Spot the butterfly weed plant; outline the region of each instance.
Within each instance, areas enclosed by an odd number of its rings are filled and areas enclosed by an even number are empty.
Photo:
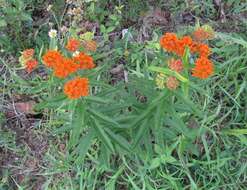
[[[150,74],[137,75],[134,73],[129,76],[128,82],[120,82],[115,85],[110,85],[103,77],[107,67],[100,62],[107,57],[97,54],[97,44],[93,39],[93,35],[86,35],[82,38],[72,32],[60,39],[56,30],[49,31],[50,44],[40,49],[39,54],[36,59],[34,49],[28,49],[23,51],[19,60],[26,69],[29,74],[38,67],[44,67],[48,75],[46,80],[42,82],[41,88],[42,94],[35,108],[36,111],[46,113],[55,135],[61,135],[66,134],[66,163],[72,166],[81,166],[91,151],[95,149],[98,150],[97,163],[101,163],[101,167],[111,168],[111,161],[114,156],[121,159],[137,157],[141,162],[145,162],[151,170],[163,164],[185,162],[183,154],[187,150],[197,157],[200,153],[198,147],[195,143],[201,135],[209,131],[206,127],[189,127],[189,120],[202,120],[204,116],[200,108],[193,103],[191,89],[197,89],[196,79],[203,80],[213,75],[214,66],[210,58],[211,50],[205,42],[212,38],[214,34],[211,28],[205,26],[197,28],[190,36],[178,36],[174,33],[165,33],[160,39],[161,55],[166,57],[165,61],[157,59],[157,64],[148,66],[145,72]],[[165,154],[163,150],[167,150],[167,146],[172,144],[173,148]],[[177,153],[172,152],[175,148]]]

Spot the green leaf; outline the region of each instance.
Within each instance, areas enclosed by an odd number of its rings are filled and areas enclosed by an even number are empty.
[[[37,111],[41,111],[42,109],[49,108],[51,109],[56,108],[60,106],[65,102],[66,98],[67,97],[63,94],[59,95],[46,99],[48,100],[43,100],[43,102],[36,104],[34,108],[36,112]]]
[[[68,110],[72,111],[71,115],[71,119],[70,124],[72,129],[70,134],[70,138],[68,143],[69,145],[69,149],[73,148],[75,146],[79,143],[79,138],[81,134],[83,127],[85,127],[84,119],[85,115],[85,105],[82,101],[78,100],[77,101],[73,101],[70,105],[71,105],[71,108]]]
[[[93,39],[94,37],[94,33],[92,32],[85,32],[85,33],[80,35],[80,39],[88,41]]]
[[[99,97],[91,96],[87,96],[83,98],[89,102],[96,103],[107,104],[112,102],[109,100],[104,99]]]
[[[156,145],[157,143],[160,147],[164,148],[163,139],[163,131],[161,130],[163,126],[163,121],[164,117],[163,113],[165,113],[166,109],[165,105],[164,107],[164,102],[161,102],[161,103],[157,105],[157,107],[154,118],[154,128],[153,132],[155,137]]]
[[[247,135],[247,129],[227,129],[225,130],[224,130],[221,132],[222,134],[231,135],[237,136],[242,135]]]
[[[0,18],[0,27],[6,27],[7,25],[6,21],[4,19]]]
[[[162,155],[160,158],[161,162],[164,164],[177,162],[177,160],[172,156],[166,155]]]
[[[196,107],[195,103],[194,103],[190,100],[189,99],[184,97],[181,93],[174,91],[173,92],[179,100],[185,104],[187,106],[191,108],[194,113],[195,114],[200,117],[203,118],[204,115],[201,110],[200,110]]]
[[[133,149],[138,145],[142,138],[144,134],[148,129],[151,125],[148,126],[147,123],[148,119],[145,119],[142,124],[143,125],[139,126],[139,128],[136,134],[134,134],[135,137],[133,141],[134,141],[133,144]]]
[[[90,128],[87,134],[82,136],[81,141],[80,139],[80,144],[76,147],[75,152],[75,153],[79,155],[78,156],[76,160],[76,164],[79,165],[81,165],[82,164],[85,157],[91,145],[91,143],[93,139],[95,136],[95,130],[94,132],[93,128]]]
[[[189,129],[188,127],[180,117],[175,113],[173,113],[171,117],[165,117],[165,121],[166,125],[170,126],[171,128],[171,130],[173,130],[179,133],[184,135],[187,138],[193,141],[194,140],[199,136],[199,134],[203,132],[203,130],[197,129]]]
[[[100,150],[99,156],[98,161],[99,159],[99,165],[100,169],[107,170],[109,170],[110,166],[110,153],[108,147],[103,143],[102,143],[99,148]]]
[[[112,32],[115,28],[115,26],[110,26],[112,27],[107,28],[106,33],[108,33]]]
[[[96,125],[93,125],[94,128],[98,135],[100,141],[102,141],[105,146],[112,152],[114,152],[114,148],[110,139],[107,134],[104,130],[104,127],[98,123],[97,119],[96,119],[92,117],[90,118],[94,121],[92,122]]]
[[[32,21],[33,20],[31,16],[31,15],[24,13],[22,13],[21,16],[21,20],[24,21]]]
[[[120,175],[124,170],[124,167],[123,166],[118,169],[118,170],[111,178],[106,184],[105,186],[106,190],[115,190],[115,185],[117,181],[117,180]]]
[[[150,165],[149,169],[151,170],[156,168],[160,166],[161,165],[161,161],[159,157],[152,159]]]
[[[151,66],[147,68],[149,69],[148,70],[161,73],[171,76],[174,76],[175,77],[182,82],[186,82],[186,83],[190,81],[186,78],[182,76],[182,75],[175,71],[173,71],[167,68],[164,68],[155,66]]]
[[[112,140],[116,142],[116,144],[117,144],[124,149],[129,152],[131,151],[130,149],[130,145],[129,143],[125,138],[118,134],[113,133],[110,129],[106,128],[105,127],[105,131],[108,133]]]
[[[106,31],[106,27],[104,25],[100,25],[100,32],[104,34]]]
[[[92,109],[88,109],[89,114],[90,113],[95,117],[107,123],[117,127],[118,128],[120,128],[120,125],[115,121],[109,117],[103,114]]]
[[[58,128],[53,131],[53,134],[56,135],[71,131],[72,130],[72,126],[70,125],[65,125],[63,126]]]
[[[24,5],[24,1],[22,0],[16,0],[12,2],[14,3],[14,4],[19,11],[20,11],[25,8]]]
[[[142,112],[142,114],[133,121],[129,126],[129,128],[133,128],[136,127],[139,122],[144,121],[142,120],[151,113],[155,107],[159,104],[163,97],[164,98],[166,95],[166,93],[162,92],[157,98],[150,103],[146,110]]]

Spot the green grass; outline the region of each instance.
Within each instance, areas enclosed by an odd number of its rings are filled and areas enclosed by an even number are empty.
[[[10,54],[2,54],[0,61],[1,68],[0,85],[0,111],[4,113],[11,110],[18,95],[25,95],[40,102],[36,107],[36,111],[43,115],[37,117],[31,128],[26,124],[26,120],[33,119],[15,113],[12,119],[4,114],[0,115],[1,128],[0,133],[0,189],[24,189],[65,190],[104,189],[109,190],[128,189],[141,190],[198,189],[203,190],[234,189],[246,189],[247,183],[247,148],[247,114],[246,110],[247,102],[247,38],[246,33],[225,33],[218,30],[217,37],[209,44],[214,48],[212,57],[216,67],[214,76],[204,81],[194,80],[190,92],[190,100],[184,98],[181,90],[176,93],[166,92],[162,93],[153,90],[154,82],[148,67],[161,64],[164,57],[155,49],[156,37],[147,43],[133,42],[123,39],[113,43],[102,39],[98,52],[95,56],[99,65],[95,72],[89,72],[83,73],[90,77],[95,88],[93,92],[95,96],[88,97],[84,101],[68,102],[63,95],[55,97],[60,80],[52,79],[44,80],[39,76],[23,76],[16,59],[11,59]],[[171,7],[173,16],[193,5],[196,17],[201,17],[201,13],[205,12],[204,19],[214,26],[220,25],[214,18],[217,11],[211,1],[204,1],[201,7],[199,0],[192,5],[184,3],[177,6],[169,1],[167,4],[157,1],[157,5],[164,7]],[[124,67],[128,72],[128,83],[119,82],[113,86],[108,84],[110,79],[109,70],[123,58],[126,63]],[[240,1],[229,2],[231,9],[226,9],[226,14],[234,13],[239,14],[246,11]],[[111,21],[102,17],[107,13],[95,4],[97,10],[92,20],[101,16],[101,25]],[[136,12],[134,7],[129,4],[133,9],[133,18],[140,9],[146,10],[146,5],[137,2]],[[131,31],[133,36],[137,36],[138,30],[136,25]],[[130,53],[129,57],[124,57],[124,52],[127,48]],[[120,21],[128,20],[128,15],[124,14]],[[246,26],[246,22],[238,21],[242,27]],[[160,36],[160,27],[154,28]],[[110,23],[107,27],[112,27],[116,23]],[[121,24],[115,28],[121,31]],[[92,5],[88,4],[88,9],[92,9]],[[183,26],[187,32],[189,27]],[[109,45],[116,47],[112,50]],[[108,35],[107,31],[104,36]]]

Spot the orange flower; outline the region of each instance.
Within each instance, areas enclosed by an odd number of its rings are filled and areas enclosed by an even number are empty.
[[[167,78],[166,83],[167,88],[171,90],[174,90],[178,87],[179,83],[179,82],[175,77],[171,76]]]
[[[80,46],[80,41],[76,39],[72,38],[70,39],[69,39],[65,48],[69,51],[73,52],[77,50],[78,50],[78,49]]]
[[[201,43],[200,42],[197,46],[197,50],[201,58],[202,57],[208,57],[209,56],[211,52],[209,47],[208,46],[208,45]]]
[[[169,52],[173,52],[180,56],[183,56],[184,52],[186,47],[190,47],[192,45],[192,41],[191,37],[187,36],[185,36],[181,39],[178,39],[176,35],[177,34],[171,33],[167,33],[161,37],[160,41],[160,45]]]
[[[211,39],[215,36],[214,35],[213,31],[209,32],[211,31],[206,31],[204,28],[200,27],[195,31],[194,30],[193,36],[194,40],[200,42],[206,40]]]
[[[34,54],[34,49],[27,49],[23,51],[22,54],[22,55],[25,60],[28,59],[32,58]]]
[[[65,78],[71,74],[77,71],[79,68],[78,64],[77,64],[71,59],[67,58],[63,58],[59,64],[54,67],[54,75],[59,78]]]
[[[181,73],[183,69],[183,65],[181,60],[180,59],[176,60],[172,58],[172,60],[171,58],[168,62],[168,67],[172,70],[180,73],[180,71]]]
[[[177,46],[178,39],[175,33],[167,33],[165,34],[161,37],[160,42],[161,47],[162,47],[168,51],[168,52],[172,52],[176,50]]]
[[[200,57],[202,58],[197,59],[195,63],[195,67],[192,70],[192,76],[202,79],[206,79],[207,78],[211,75],[213,74],[214,68],[212,62],[208,59],[204,57]]]
[[[192,43],[189,48],[190,48],[190,52],[192,53],[196,53],[198,50],[198,43],[196,42],[192,42]]]
[[[89,92],[89,82],[88,78],[82,78],[78,77],[74,79],[67,82],[64,86],[64,93],[69,97],[67,98],[73,99],[77,99],[83,96],[88,96]]]
[[[42,58],[43,61],[46,66],[49,67],[53,68],[57,66],[56,65],[60,64],[62,62],[63,58],[63,57],[60,52],[59,52],[55,50],[48,50],[44,56]]]
[[[79,55],[78,55],[74,57],[74,61],[78,64],[79,64],[79,68],[82,69],[91,69],[95,67],[95,65],[93,61],[93,58],[90,56],[82,52],[80,52]]]
[[[25,68],[29,74],[30,73],[37,67],[38,64],[38,61],[34,59],[30,59],[32,60],[29,60],[26,62],[25,63],[26,68]]]
[[[173,52],[179,56],[183,56],[185,48],[184,49],[184,45],[182,41],[180,40],[179,39],[176,43],[176,48],[174,48]]]
[[[181,40],[184,46],[189,46],[187,47],[191,46],[192,42],[192,40],[190,36],[184,36]]]
[[[187,36],[184,36],[182,39],[177,41],[177,46],[174,51],[177,55],[182,56],[184,55],[185,49],[186,47],[190,47],[192,43],[192,41],[191,37]]]
[[[86,41],[82,41],[82,44],[85,49],[85,50],[90,51],[96,51],[97,47],[97,42],[93,40],[90,40]]]

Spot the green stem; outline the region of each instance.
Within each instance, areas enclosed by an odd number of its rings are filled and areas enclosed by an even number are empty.
[[[187,79],[189,80],[189,52],[189,48],[187,47],[184,54],[182,59],[184,67],[184,73]],[[184,94],[185,98],[188,98],[189,96],[189,81],[187,83],[183,83],[182,86],[182,87]]]

